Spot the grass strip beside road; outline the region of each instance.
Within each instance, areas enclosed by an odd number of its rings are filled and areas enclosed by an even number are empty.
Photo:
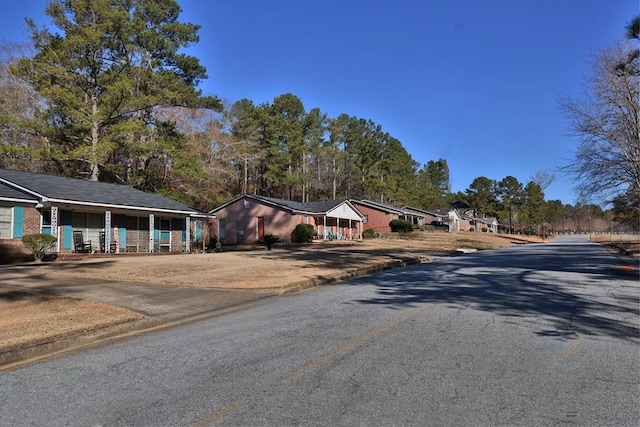
[[[144,316],[125,309],[98,302],[66,297],[54,294],[35,291],[0,288],[0,352],[17,347],[30,345],[62,337],[103,328],[144,318]]]

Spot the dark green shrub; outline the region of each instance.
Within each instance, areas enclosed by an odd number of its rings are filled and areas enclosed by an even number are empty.
[[[47,234],[31,234],[23,236],[22,241],[26,248],[30,250],[33,254],[36,260],[37,261],[41,261],[47,253],[53,249],[57,241],[57,238],[51,235]]]
[[[362,236],[364,240],[365,239],[370,239],[375,238],[377,237],[377,233],[372,229],[368,229],[364,231]]]
[[[278,243],[281,241],[279,237],[277,235],[273,234],[265,234],[264,236],[257,240],[258,243],[266,246],[268,250],[271,250],[273,244]]]
[[[394,232],[411,232],[413,231],[413,227],[411,223],[407,221],[401,220],[399,220],[395,219],[397,220],[392,220],[390,223],[391,230]]]
[[[488,228],[484,227],[480,230],[485,233],[488,232]]]
[[[219,252],[221,248],[221,241],[219,241],[216,235],[212,235],[209,239],[208,245],[207,248],[207,252],[211,253],[214,252]]]
[[[313,225],[309,224],[297,224],[294,230],[294,236],[295,242],[300,243],[311,242],[313,238],[314,229]]]

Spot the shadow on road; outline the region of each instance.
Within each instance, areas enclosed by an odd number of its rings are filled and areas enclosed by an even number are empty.
[[[540,318],[554,326],[550,329],[537,331],[539,335],[556,336],[560,339],[570,339],[577,334],[614,337],[636,342],[639,338],[640,303],[637,272],[631,275],[619,271],[617,260],[599,246],[587,243],[579,245],[557,244],[520,246],[460,257],[437,263],[418,265],[352,281],[353,285],[372,284],[377,286],[377,297],[356,301],[363,304],[382,304],[400,308],[427,302],[457,308],[469,307],[503,316]]]

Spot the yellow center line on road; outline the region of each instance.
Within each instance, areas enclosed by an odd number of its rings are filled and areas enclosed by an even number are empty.
[[[321,355],[297,369],[290,372],[281,378],[281,383],[286,383],[312,369],[318,366],[327,360],[354,347],[355,346],[385,331],[415,315],[427,304],[423,303],[418,306],[408,310],[397,316],[375,327],[360,335],[349,340],[328,352]]]
[[[192,424],[188,427],[204,427],[211,424],[219,419],[224,417],[238,409],[238,404],[231,404],[213,413],[207,417],[200,420]]]
[[[578,336],[567,343],[566,350],[560,355],[562,359],[565,359],[580,355],[585,353],[585,350],[580,347],[581,338],[582,337]]]

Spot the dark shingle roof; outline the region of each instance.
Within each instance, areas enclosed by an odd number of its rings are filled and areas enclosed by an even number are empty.
[[[280,206],[284,207],[296,212],[322,213],[327,212],[343,202],[338,200],[329,201],[307,202],[305,203],[285,200],[261,196],[251,195],[252,198],[261,200]]]
[[[29,194],[4,184],[0,182],[0,199],[7,200],[21,200],[30,201],[37,204],[37,199],[33,196]]]
[[[47,175],[4,169],[0,169],[0,182],[4,183],[1,187],[9,187],[27,194],[39,201],[51,200],[74,203],[131,208],[140,208],[164,211],[176,211],[197,214],[202,212],[175,201],[156,194],[148,193],[135,189],[129,186]]]
[[[382,211],[393,213],[401,215],[404,215],[408,213],[404,209],[394,206],[372,201],[364,199],[362,200],[352,200],[352,203],[358,204]]]

